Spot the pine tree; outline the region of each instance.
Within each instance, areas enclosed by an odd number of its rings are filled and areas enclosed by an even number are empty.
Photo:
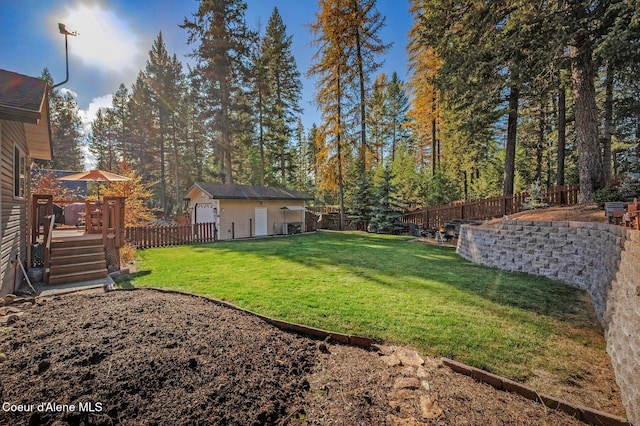
[[[129,156],[128,149],[129,149],[130,129],[128,105],[129,105],[129,94],[127,89],[124,84],[120,84],[119,88],[113,96],[112,101],[111,110],[113,111],[114,125],[116,129],[119,157],[125,162]]]
[[[365,170],[370,171],[375,167],[383,164],[388,146],[388,141],[390,133],[390,123],[393,119],[391,116],[388,92],[388,87],[389,83],[386,74],[380,73],[375,79],[368,102],[368,112],[369,132],[368,155],[366,159]]]
[[[84,170],[81,147],[83,136],[82,122],[79,116],[78,105],[70,92],[65,92],[62,94],[54,90],[50,98],[51,106],[51,133],[53,156],[50,168],[64,170]]]
[[[367,174],[361,174],[355,187],[351,199],[350,213],[348,217],[352,225],[354,225],[357,230],[366,231],[372,216],[373,206],[375,202],[373,197],[372,190],[370,183],[370,179]]]
[[[348,78],[349,60],[352,53],[352,46],[348,37],[349,23],[345,18],[343,0],[320,0],[316,20],[310,27],[315,38],[314,43],[320,48],[313,57],[316,62],[310,67],[309,74],[318,77],[316,84],[316,102],[320,108],[324,122],[318,129],[315,139],[317,146],[316,158],[320,180],[320,189],[337,190],[340,212],[339,229],[344,229],[344,193],[346,158],[350,147],[348,142],[346,120],[351,99],[349,89],[350,82]]]
[[[197,61],[194,71],[200,80],[200,88],[206,95],[202,99],[213,114],[211,122],[211,133],[219,135],[220,139],[218,145],[222,152],[221,164],[224,172],[224,181],[229,184],[233,183],[233,139],[238,130],[233,127],[233,113],[244,108],[243,92],[248,82],[250,48],[255,35],[247,29],[245,19],[246,3],[240,0],[209,0],[199,2],[198,11],[193,14],[193,20],[185,19],[181,27],[187,29],[189,34],[188,44],[199,43],[192,55]]]
[[[407,144],[410,138],[407,129],[407,125],[408,121],[407,114],[409,107],[409,103],[408,98],[404,89],[404,84],[398,77],[397,72],[393,72],[387,88],[388,105],[390,120],[390,124],[391,156],[391,161],[395,161],[396,149],[402,144]]]
[[[373,207],[369,228],[373,233],[397,233],[401,231],[402,227],[399,220],[401,213],[398,200],[396,196],[396,188],[393,182],[393,175],[390,167],[384,167],[376,185],[374,192],[374,197],[375,203]]]
[[[352,70],[353,77],[351,80],[358,85],[358,110],[356,122],[360,122],[360,159],[361,173],[366,174],[366,157],[368,149],[367,138],[367,118],[366,107],[367,101],[366,94],[369,89],[371,75],[383,65],[383,61],[376,61],[376,57],[385,53],[390,48],[391,44],[384,44],[380,37],[380,31],[385,25],[386,17],[382,16],[376,8],[376,0],[349,0],[347,6],[342,8],[342,19],[348,22],[347,31],[347,42],[352,53],[353,66],[344,71]]]
[[[287,184],[287,174],[296,166],[289,161],[292,147],[291,138],[295,124],[296,114],[300,112],[299,102],[301,95],[302,86],[295,59],[291,50],[292,42],[292,36],[286,34],[286,27],[279,13],[275,7],[266,29],[266,33],[262,41],[262,61],[266,70],[266,82],[268,89],[266,93],[266,106],[268,129],[267,136],[272,152],[272,158],[277,159],[277,163],[271,167],[279,172],[279,182],[282,186]]]
[[[89,150],[95,157],[97,168],[109,171],[115,171],[119,160],[117,157],[115,133],[117,129],[114,120],[114,114],[112,110],[108,109],[100,109],[97,113],[91,125],[92,130],[89,139]]]

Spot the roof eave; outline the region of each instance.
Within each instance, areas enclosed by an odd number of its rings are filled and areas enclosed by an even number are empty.
[[[2,119],[10,121],[14,121],[31,124],[38,124],[42,116],[41,111],[35,111],[3,105],[0,105],[0,119]]]

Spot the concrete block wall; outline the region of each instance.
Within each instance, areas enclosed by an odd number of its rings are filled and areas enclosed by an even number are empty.
[[[575,222],[552,222],[505,220],[501,223],[482,227],[462,225],[457,251],[465,259],[488,266],[551,278],[585,290],[591,297],[597,315],[604,328],[607,347],[629,420],[634,424],[640,425],[640,231],[607,224]]]

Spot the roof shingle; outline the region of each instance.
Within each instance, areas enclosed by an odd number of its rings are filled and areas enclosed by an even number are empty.
[[[13,72],[0,69],[0,118],[10,119],[19,121],[32,122],[40,120],[42,104],[45,97],[47,84],[45,81]]]
[[[284,188],[243,185],[218,184],[203,182],[197,182],[193,185],[199,188],[213,198],[220,199],[239,199],[280,200],[312,200],[313,196],[303,192]]]

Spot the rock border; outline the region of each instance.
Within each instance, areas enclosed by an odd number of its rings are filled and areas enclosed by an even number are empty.
[[[444,357],[441,357],[442,363],[456,372],[462,374],[469,376],[479,381],[489,384],[497,389],[518,394],[526,398],[543,404],[551,409],[564,412],[587,424],[602,426],[631,426],[631,424],[627,419],[583,406],[578,405],[543,394],[539,393],[534,389],[506,378],[488,372]]]

